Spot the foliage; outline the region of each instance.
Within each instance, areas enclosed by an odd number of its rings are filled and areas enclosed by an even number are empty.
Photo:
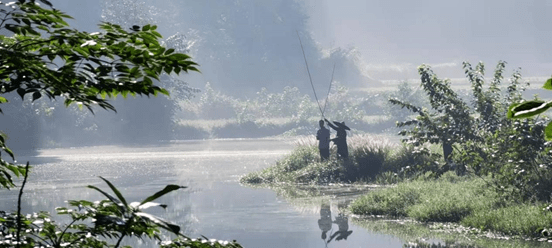
[[[119,112],[116,119],[103,116],[94,116],[99,129],[108,130],[114,130],[112,136],[116,142],[143,142],[165,140],[169,140],[173,138],[173,132],[175,124],[174,117],[179,108],[179,102],[189,99],[200,90],[191,87],[185,82],[174,75],[162,75],[159,81],[159,85],[172,93],[170,98],[164,97],[152,99],[143,97],[129,100],[117,99],[112,102]],[[133,25],[137,25],[141,26],[158,24],[163,13],[157,6],[148,6],[143,2],[126,0],[124,1],[102,1],[102,20],[111,23],[129,27]],[[178,53],[189,54],[191,40],[181,34],[171,30],[171,35],[164,40],[159,42],[161,45]],[[143,135],[132,135],[137,132]],[[141,114],[147,111],[147,115]]]
[[[241,178],[241,183],[258,184],[304,183],[309,184],[352,183],[362,181],[373,181],[377,179],[377,175],[387,172],[397,173],[399,178],[403,179],[412,172],[403,170],[402,164],[398,165],[404,160],[420,162],[425,161],[424,156],[414,153],[409,149],[402,149],[384,138],[376,136],[363,135],[352,137],[349,142],[349,160],[341,160],[336,157],[336,151],[334,147],[330,148],[330,160],[322,162],[319,159],[319,152],[314,137],[305,138],[301,138],[293,152],[282,159],[276,162],[276,165],[265,169],[261,171],[251,173]],[[400,152],[391,152],[395,149]]]
[[[350,209],[354,214],[371,215],[405,216],[424,222],[456,222],[479,231],[488,231],[517,236],[543,238],[549,235],[549,228],[552,223],[552,216],[549,210],[541,203],[518,203],[506,200],[493,189],[488,187],[487,181],[493,179],[489,177],[481,178],[460,177],[452,172],[446,172],[440,179],[420,180],[399,183],[397,186],[374,191],[357,199],[351,204]]]
[[[500,61],[496,66],[493,77],[486,88],[485,67],[483,63],[478,63],[474,68],[468,61],[463,64],[466,76],[471,85],[471,106],[456,93],[452,89],[448,81],[438,79],[427,66],[423,65],[419,68],[422,86],[428,97],[432,111],[395,99],[390,99],[391,103],[408,109],[418,115],[416,119],[397,123],[399,127],[411,126],[412,128],[399,132],[406,137],[405,141],[416,146],[431,143],[442,145],[446,164],[442,164],[430,169],[439,174],[447,170],[455,169],[459,174],[468,171],[480,176],[493,175],[489,183],[506,197],[521,199],[547,200],[552,192],[549,188],[552,183],[549,172],[547,155],[550,145],[541,137],[545,130],[544,122],[547,118],[521,121],[508,119],[506,114],[509,108],[512,116],[512,103],[519,102],[525,89],[522,84],[519,70],[514,71],[508,87],[502,86],[504,79],[505,62]]]
[[[399,184],[398,186],[372,192],[355,200],[350,206],[352,213],[366,215],[386,215],[398,217],[407,215],[408,207],[413,205],[419,202],[420,194],[416,189],[405,187],[405,184]]]
[[[410,83],[406,81],[402,81],[398,86],[397,90],[388,94],[386,99],[399,99],[403,102],[405,102],[415,106],[426,106],[427,104],[423,95],[423,92],[418,89],[414,89]],[[401,108],[397,108],[392,102],[388,101],[384,104],[384,110],[386,115],[391,117],[397,121],[405,121],[409,118],[412,113],[407,109]]]
[[[545,237],[550,235],[544,231],[552,225],[552,213],[548,212],[543,212],[542,207],[532,204],[521,204],[490,210],[492,211],[481,211],[475,212],[465,218],[461,222],[462,224],[478,228],[482,230],[491,230],[496,231],[510,235],[517,235],[537,237],[545,236]]]
[[[407,137],[404,142],[418,146],[425,143],[440,144],[443,146],[443,154],[446,160],[452,151],[452,146],[456,143],[475,138],[473,137],[473,122],[468,105],[453,91],[449,80],[440,80],[427,65],[423,65],[418,68],[418,71],[421,76],[421,86],[427,95],[432,111],[419,107],[395,98],[389,99],[391,103],[407,109],[418,115],[415,119],[397,123],[397,127],[413,126],[413,128],[401,131],[399,134]]]
[[[109,23],[101,23],[100,28],[104,31],[99,33],[89,33],[71,29],[65,20],[71,17],[55,9],[44,8],[32,1],[21,0],[0,6],[0,30],[10,32],[12,36],[0,36],[0,88],[3,95],[14,91],[23,99],[29,94],[34,102],[44,96],[52,100],[62,97],[66,106],[76,102],[79,107],[85,106],[92,112],[92,106],[96,105],[105,109],[116,110],[106,99],[120,95],[126,98],[129,95],[156,95],[160,93],[168,95],[168,90],[155,85],[152,80],[159,80],[162,73],[197,71],[196,65],[188,55],[163,47],[158,40],[162,36],[156,31],[156,26],[146,25],[142,27],[134,25],[129,32],[121,26]],[[22,169],[2,159],[0,162],[4,172],[0,176],[3,187],[12,187],[13,183],[6,170],[18,175]],[[13,157],[13,153],[6,147],[4,138],[0,143],[1,150]],[[6,103],[7,99],[0,95],[0,103]],[[44,4],[51,6],[50,2],[42,0]]]
[[[204,89],[197,99],[187,101],[181,105],[183,113],[196,115],[195,117],[206,120],[223,119],[235,120],[238,124],[249,125],[254,122],[256,127],[250,130],[263,129],[268,125],[276,125],[281,129],[300,128],[308,131],[299,130],[301,134],[309,134],[313,120],[318,121],[321,116],[316,102],[308,95],[303,93],[296,87],[284,87],[281,92],[270,92],[267,88],[260,89],[255,98],[249,99],[245,97],[236,98],[223,93],[213,88],[211,84],[207,83]],[[365,106],[371,105],[374,100],[355,96],[345,87],[338,83],[334,83],[327,100],[327,104],[325,114],[332,119],[345,121],[351,125],[359,128],[376,126],[367,120]],[[323,105],[326,101],[324,98],[319,104]],[[273,132],[268,132],[268,135],[273,135]],[[234,127],[224,128],[229,129]]]
[[[139,202],[128,202],[117,188],[108,180],[100,177],[109,187],[113,191],[113,195],[93,185],[87,186],[102,194],[107,199],[93,202],[82,200],[70,200],[68,204],[74,208],[58,207],[56,210],[59,215],[66,215],[71,217],[69,224],[63,224],[53,221],[49,213],[45,212],[35,213],[20,217],[15,213],[10,214],[0,211],[0,247],[38,247],[119,247],[125,237],[147,238],[162,242],[160,228],[181,237],[175,241],[163,241],[161,247],[181,247],[173,244],[179,244],[186,247],[242,247],[234,242],[221,241],[207,243],[191,239],[180,233],[180,227],[158,217],[142,211],[152,207],[166,208],[167,205],[153,201],[171,192],[185,187],[177,185],[170,185]],[[109,241],[117,243],[110,245]],[[21,221],[21,227],[17,221]]]
[[[552,106],[552,101],[546,101],[535,99],[537,100],[523,101],[520,103],[512,103],[509,108],[507,115],[508,118],[513,119],[518,119],[531,117],[533,116],[537,116],[546,111]],[[549,122],[546,126],[544,133],[545,139],[548,141],[552,140],[552,122]],[[552,77],[545,82],[542,88],[548,90],[552,90]],[[520,100],[519,98],[515,100]]]

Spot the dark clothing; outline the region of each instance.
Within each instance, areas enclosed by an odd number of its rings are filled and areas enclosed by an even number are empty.
[[[319,148],[320,153],[321,161],[324,161],[329,159],[330,153],[329,148]]]
[[[345,129],[343,127],[339,127],[332,124],[332,123],[328,122],[328,125],[337,132],[336,138],[332,139],[332,140],[337,147],[337,153],[339,157],[344,159],[348,158],[348,150],[346,138],[347,134]]]
[[[319,142],[319,149],[320,153],[321,161],[327,160],[329,158],[330,136],[330,131],[326,128],[322,126],[321,127],[317,132],[316,138]]]

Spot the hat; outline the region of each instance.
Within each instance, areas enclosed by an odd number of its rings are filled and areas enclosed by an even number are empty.
[[[335,125],[336,125],[341,128],[348,130],[350,130],[350,128],[346,126],[344,121],[342,122],[333,121]]]

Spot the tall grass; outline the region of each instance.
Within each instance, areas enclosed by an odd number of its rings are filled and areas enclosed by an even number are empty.
[[[452,172],[447,172],[436,180],[418,180],[400,183],[395,187],[383,189],[371,192],[355,200],[350,206],[352,213],[360,215],[381,215],[409,217],[422,222],[458,222],[466,226],[486,231],[499,232],[508,235],[518,235],[526,237],[542,237],[552,225],[552,212],[543,210],[542,204],[507,202],[495,191],[489,187],[483,178],[471,179],[467,177],[458,177]]]
[[[367,182],[374,181],[377,175],[383,171],[401,167],[395,164],[397,160],[391,157],[398,155],[395,151],[400,149],[400,145],[391,141],[383,136],[365,134],[352,136],[348,141],[349,153],[349,159],[345,160],[341,160],[336,157],[336,149],[333,145],[330,150],[331,155],[328,161],[321,162],[319,158],[319,153],[316,139],[313,135],[307,136],[300,136],[295,142],[296,147],[292,153],[277,162],[275,166],[263,170],[258,172],[254,172],[243,177],[241,181],[244,183],[307,183],[314,184],[337,183],[349,183],[361,181]],[[387,164],[391,162],[394,164]]]
[[[456,222],[476,211],[483,211],[491,209],[493,206],[498,205],[499,198],[495,191],[487,189],[485,182],[481,179],[468,180],[457,176],[451,172],[447,172],[439,180],[427,180],[429,181],[418,180],[411,182],[400,183],[395,187],[373,192],[361,197],[351,204],[352,213],[364,215],[381,215],[404,216],[411,217],[419,221],[425,221]]]

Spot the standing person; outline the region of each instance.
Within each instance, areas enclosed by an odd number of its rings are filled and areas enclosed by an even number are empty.
[[[330,151],[329,153],[330,141],[330,130],[325,127],[324,120],[320,120],[319,122],[320,128],[317,132],[316,138],[319,142],[319,149],[321,161],[325,161],[325,160],[329,159]]]
[[[348,157],[348,150],[346,138],[347,135],[346,130],[350,130],[350,128],[346,126],[344,122],[340,122],[334,121],[334,125],[329,121],[326,119],[324,119],[332,129],[336,130],[337,134],[336,133],[336,138],[330,140],[332,141],[336,144],[338,157],[342,159],[347,159]]]

